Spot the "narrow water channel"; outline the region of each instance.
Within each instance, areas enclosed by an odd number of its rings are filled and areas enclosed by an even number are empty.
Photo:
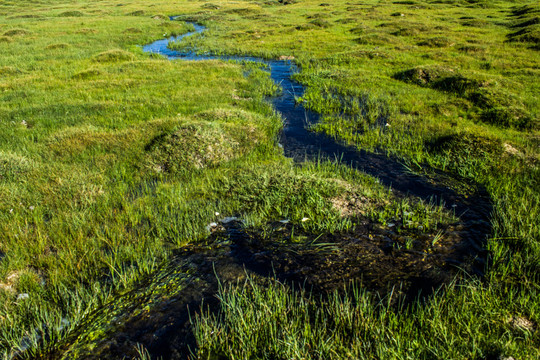
[[[324,134],[309,131],[306,125],[316,123],[319,119],[319,115],[307,109],[300,103],[296,103],[296,98],[303,96],[305,89],[301,84],[293,80],[292,76],[299,70],[292,60],[266,60],[261,58],[246,56],[217,56],[190,52],[186,53],[169,49],[168,45],[172,42],[178,42],[187,37],[206,31],[206,27],[193,23],[195,30],[182,35],[159,40],[143,47],[143,51],[162,55],[171,60],[179,59],[196,61],[203,60],[216,60],[251,61],[267,64],[270,71],[270,76],[275,83],[281,86],[283,90],[280,96],[269,99],[275,108],[281,115],[284,122],[284,126],[280,135],[280,143],[283,147],[285,156],[293,158],[299,162],[309,159],[325,158],[331,160],[340,159],[341,162],[378,178],[382,184],[403,195],[411,195],[443,204],[448,208],[453,210],[465,220],[487,221],[491,210],[491,205],[484,191],[479,191],[479,197],[469,199],[459,194],[436,180],[411,173],[398,159],[384,154],[363,151],[340,143],[334,139]],[[434,171],[435,175],[444,178],[445,174]]]

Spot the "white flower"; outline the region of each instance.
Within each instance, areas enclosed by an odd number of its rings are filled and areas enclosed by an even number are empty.
[[[218,226],[218,224],[214,222],[211,223],[206,226],[207,231],[212,231],[210,230]]]
[[[304,218],[303,217],[301,221],[304,222],[310,220],[309,218],[305,217]]]

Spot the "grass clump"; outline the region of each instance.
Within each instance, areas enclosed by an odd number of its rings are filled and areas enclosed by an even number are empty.
[[[138,28],[132,27],[129,28],[124,30],[124,34],[125,33],[137,34],[142,33],[142,30]]]
[[[512,325],[514,316],[501,312],[500,307],[509,304],[508,300],[488,305],[482,301],[498,292],[497,288],[488,288],[479,292],[473,287],[467,287],[461,290],[454,284],[436,298],[430,300],[418,308],[394,308],[390,306],[391,298],[378,299],[353,285],[343,295],[336,292],[324,298],[319,298],[304,291],[293,291],[290,287],[275,281],[260,283],[252,277],[242,284],[222,289],[219,294],[220,308],[218,315],[204,314],[195,318],[196,337],[199,347],[197,355],[202,358],[221,356],[236,358],[266,358],[341,359],[345,358],[366,359],[375,357],[388,358],[407,356],[418,358],[427,358],[435,355],[440,358],[501,356],[510,354],[527,357],[536,354],[534,332]],[[514,296],[512,300],[525,301],[530,298],[524,291]],[[535,324],[526,316],[518,316],[524,324]],[[452,306],[457,303],[461,305],[459,312]],[[408,318],[412,311],[416,314],[414,320]],[[478,342],[470,343],[470,336],[474,336]],[[442,331],[446,333],[445,337],[436,336]]]
[[[148,147],[149,155],[148,166],[158,172],[177,173],[182,169],[185,170],[185,167],[197,169],[216,166],[241,154],[240,144],[232,135],[238,132],[241,129],[231,129],[228,131],[221,126],[210,123],[199,123],[194,122],[183,125],[180,125],[174,128],[171,133],[161,135],[153,140]]]
[[[400,72],[395,74],[394,78],[404,81],[410,82],[422,86],[431,86],[435,83],[441,80],[449,77],[454,76],[455,71],[450,68],[442,66],[436,66],[424,67],[422,66]]]
[[[72,11],[66,11],[59,14],[57,15],[60,17],[80,17],[84,16],[84,13],[80,11],[74,10]]]
[[[517,7],[512,12],[513,17],[516,19],[510,26],[517,31],[508,34],[508,41],[513,42],[532,43],[532,49],[539,50],[540,48],[540,6],[536,5],[526,5],[528,6]]]
[[[76,79],[87,79],[95,77],[101,75],[101,71],[97,69],[89,69],[82,71],[73,75],[73,78]]]
[[[419,47],[420,46],[424,46],[438,48],[447,47],[451,45],[452,43],[450,39],[443,37],[434,37],[418,42]]]
[[[136,10],[127,14],[129,16],[144,16],[146,14],[144,10]]]
[[[11,29],[4,32],[3,35],[7,37],[11,37],[20,36],[29,35],[31,32],[25,29],[19,28],[15,28],[17,29]]]
[[[6,152],[0,152],[0,180],[5,182],[12,181],[17,181],[24,178],[32,169],[37,168],[33,161],[23,156],[14,153]]]
[[[20,70],[12,66],[5,66],[0,68],[0,75],[5,76],[20,74],[21,72]]]
[[[114,50],[109,50],[98,54],[94,56],[93,60],[96,62],[118,62],[129,61],[134,60],[134,55],[124,50],[118,49],[112,49]]]
[[[69,47],[70,45],[66,43],[58,43],[54,44],[51,44],[46,46],[45,48],[46,50],[50,50],[65,49]]]
[[[528,114],[524,108],[523,104],[519,101],[515,95],[501,91],[496,83],[466,77],[449,68],[439,66],[419,67],[396,73],[393,77],[396,79],[412,83],[437,90],[451,93],[459,97],[469,100],[474,105],[480,108],[478,119],[486,123],[502,127],[512,127],[520,129],[528,129],[537,128],[538,123],[534,118],[534,114]]]

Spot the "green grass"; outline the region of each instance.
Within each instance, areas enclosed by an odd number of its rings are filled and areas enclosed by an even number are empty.
[[[370,199],[359,214],[384,224],[408,207],[410,226],[435,231],[452,217],[439,207],[412,199],[397,199],[374,179],[340,165],[310,163],[299,168],[283,157],[275,141],[282,122],[263,98],[279,91],[259,66],[216,61],[173,62],[143,53],[138,45],[192,29],[181,21],[168,21],[169,14],[205,24],[209,31],[175,47],[219,54],[246,54],[270,58],[293,55],[301,70],[295,77],[308,88],[299,102],[324,115],[313,131],[322,131],[357,147],[397,155],[414,171],[422,173],[432,166],[486,187],[494,203],[491,234],[478,234],[487,241],[491,261],[484,282],[473,280],[451,286],[424,303],[399,312],[380,304],[363,290],[355,290],[346,297],[335,295],[327,303],[271,282],[266,294],[255,284],[221,293],[224,309],[220,317],[200,317],[197,329],[202,357],[215,353],[237,358],[346,358],[486,358],[501,355],[522,359],[538,357],[539,334],[513,327],[511,318],[524,317],[538,326],[540,245],[539,151],[539,105],[538,4],[528,1],[366,1],[362,3],[303,1],[99,1],[51,0],[41,4],[30,1],[5,1],[0,4],[0,237],[0,352],[8,354],[22,344],[34,343],[29,355],[53,349],[91,310],[131,288],[136,281],[156,271],[173,249],[205,238],[216,213],[241,216],[252,228],[285,218],[311,232],[337,232],[355,227],[354,217],[344,217],[331,201],[349,197]],[[265,318],[261,332],[242,332],[241,319],[254,326]],[[339,326],[347,313],[354,322]],[[273,326],[272,318],[288,319]]]
[[[345,294],[334,292],[324,300],[302,290],[296,290],[275,281],[268,281],[258,284],[253,277],[249,279],[239,285],[222,289],[218,297],[221,305],[219,316],[206,313],[194,319],[196,337],[199,345],[199,358],[206,359],[222,356],[232,359],[372,359],[493,358],[501,355],[532,359],[538,356],[538,335],[520,321],[522,309],[535,301],[533,297],[527,290],[506,293],[497,286],[485,286],[473,280],[465,286],[452,284],[428,301],[411,307],[391,306],[392,294],[385,298],[378,298],[354,286],[350,287]],[[496,303],[486,304],[485,299],[497,299]]]

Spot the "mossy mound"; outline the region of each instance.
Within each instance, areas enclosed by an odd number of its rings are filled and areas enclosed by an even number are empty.
[[[13,41],[13,39],[11,37],[7,36],[0,36],[0,43],[9,43]]]
[[[513,127],[522,130],[535,129],[539,128],[539,121],[526,113],[523,108],[516,106],[495,106],[484,110],[481,114],[481,120],[486,123],[502,127]]]
[[[456,74],[454,70],[448,67],[440,66],[420,66],[422,67],[417,67],[400,72],[396,73],[393,77],[395,79],[411,83],[422,86],[431,86],[435,82],[443,78],[453,76]]]
[[[187,169],[197,169],[217,167],[221,164],[244,155],[259,144],[264,143],[267,137],[258,127],[257,122],[265,120],[262,116],[243,111],[220,109],[198,113],[194,119],[185,119],[171,130],[157,136],[146,147],[147,154],[145,167],[156,172],[175,174]]]
[[[12,37],[15,36],[22,36],[30,34],[31,32],[27,30],[19,28],[15,29],[12,29],[5,31],[3,35],[6,36]]]
[[[77,31],[78,34],[95,34],[99,32],[95,29],[85,28],[83,28]]]
[[[152,19],[157,20],[168,21],[169,19],[169,17],[163,14],[157,14],[152,16]]]
[[[84,16],[84,13],[80,12],[82,11],[78,11],[74,10],[76,11],[66,11],[59,14],[57,15],[60,17],[80,17]]]
[[[142,30],[138,28],[132,27],[127,29],[126,30],[125,28],[124,33],[128,33],[135,34],[142,33]]]
[[[67,49],[70,45],[66,43],[57,43],[55,44],[51,44],[45,47],[46,50]]]
[[[540,15],[540,6],[536,5],[523,5],[525,6],[515,7],[512,11],[512,15],[516,17],[521,17],[535,15]]]
[[[486,20],[482,19],[477,19],[473,18],[471,19],[466,19],[462,21],[461,22],[462,25],[468,27],[477,27],[481,28],[490,25],[490,22]]]
[[[0,75],[3,76],[12,75],[21,73],[22,72],[18,69],[14,67],[10,66],[3,66],[5,67],[0,67]]]
[[[33,14],[23,14],[19,15],[16,15],[8,17],[10,19],[38,19],[43,18],[42,16]]]
[[[512,12],[513,16],[517,19],[511,22],[510,27],[518,30],[508,35],[508,42],[531,43],[532,45],[531,49],[540,50],[540,6],[536,5],[530,5],[516,8]]]
[[[132,16],[143,16],[145,15],[145,11],[143,10],[138,10],[131,12],[125,15]]]
[[[220,6],[216,4],[210,3],[206,3],[201,6],[201,8],[207,9],[216,10],[220,9]]]
[[[134,59],[134,55],[126,51],[118,49],[115,49],[107,51],[101,53],[94,56],[93,60],[97,62],[113,62],[130,61]]]
[[[540,25],[532,25],[534,26],[529,26],[509,35],[509,41],[514,42],[529,42],[539,47],[540,43]]]
[[[452,45],[452,41],[449,39],[445,37],[435,37],[427,39],[426,39],[417,43],[417,45],[421,46],[438,48],[447,47],[451,45]]]
[[[309,23],[315,26],[315,27],[322,28],[328,28],[332,25],[327,20],[321,19],[315,19],[313,20]]]
[[[458,50],[468,54],[481,54],[486,52],[486,48],[481,46],[469,44],[465,44],[458,46],[457,49]]]
[[[498,156],[502,154],[503,150],[503,146],[500,140],[492,139],[469,133],[454,133],[456,134],[445,135],[437,137],[426,142],[425,146],[428,151],[438,153],[447,153],[452,155],[452,158],[457,159],[470,156],[480,157],[487,156]]]
[[[458,94],[462,96],[467,94],[473,91],[477,91],[482,85],[480,81],[473,79],[467,78],[459,73],[455,75],[443,77],[432,83],[431,87],[435,89],[448,92],[452,92]]]
[[[86,79],[98,76],[102,73],[97,69],[88,69],[83,71],[82,71],[72,76],[72,78],[77,79]]]
[[[223,126],[206,122],[195,122],[186,124],[179,125],[170,132],[156,137],[148,147],[149,153],[147,157],[147,166],[157,172],[163,172],[172,174],[179,173],[183,170],[193,168],[198,169],[218,166],[220,163],[225,162],[237,156],[238,152],[239,143],[225,130]]]
[[[397,37],[387,36],[376,33],[372,33],[364,36],[361,36],[353,40],[356,43],[362,45],[370,45],[383,46],[399,44]]]
[[[538,127],[538,121],[525,108],[516,95],[504,90],[495,82],[483,81],[462,75],[449,68],[438,66],[432,66],[428,67],[418,67],[400,72],[396,73],[393,78],[425,87],[454,94],[469,101],[474,105],[479,108],[479,114],[477,118],[483,122],[500,127],[511,127],[519,129],[530,129]]]
[[[21,176],[27,173],[37,166],[37,165],[32,161],[25,157],[11,152],[0,151],[0,183],[4,181],[14,181],[21,178]]]

